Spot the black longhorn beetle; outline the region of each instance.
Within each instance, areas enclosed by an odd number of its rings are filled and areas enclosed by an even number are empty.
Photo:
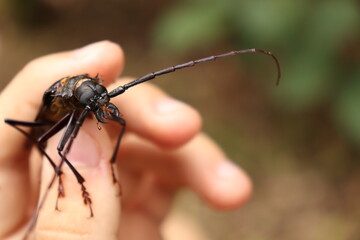
[[[271,56],[275,61],[278,75],[276,84],[278,84],[280,79],[280,65],[278,59],[270,52],[257,49],[245,49],[207,57],[166,68],[143,76],[135,80],[116,88],[110,92],[102,85],[98,76],[91,77],[87,74],[65,77],[57,81],[45,91],[41,108],[34,122],[28,122],[10,119],[5,119],[5,122],[24,134],[32,143],[36,145],[41,154],[45,156],[55,171],[55,174],[36,211],[30,224],[30,229],[35,225],[38,213],[44,201],[49,190],[52,186],[57,176],[59,180],[58,193],[55,209],[58,209],[58,199],[64,196],[64,190],[61,178],[62,172],[62,167],[64,163],[71,169],[81,187],[82,195],[85,205],[89,205],[90,217],[94,217],[90,194],[88,193],[84,184],[85,180],[81,175],[66,157],[79,130],[82,124],[91,111],[94,114],[97,120],[102,123],[115,122],[121,125],[121,129],[110,161],[113,183],[118,183],[113,166],[115,162],[121,139],[125,131],[126,123],[124,119],[120,117],[120,112],[116,106],[109,100],[123,93],[128,89],[134,86],[153,79],[158,76],[170,73],[180,69],[191,67],[199,63],[211,61],[220,58],[246,53],[261,53]],[[57,148],[58,153],[61,158],[59,165],[56,165],[46,152],[45,148],[47,140],[65,128]],[[30,134],[18,126],[35,128]],[[35,136],[33,132],[37,132],[39,136]]]

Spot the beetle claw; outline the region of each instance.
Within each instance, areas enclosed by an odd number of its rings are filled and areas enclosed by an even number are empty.
[[[96,110],[95,115],[98,121],[102,123],[108,123],[105,119],[105,115],[103,110],[100,108]]]
[[[117,107],[113,104],[109,102],[109,103],[106,104],[106,108],[110,110],[112,114],[110,115],[114,115],[118,117],[120,114],[120,112]]]

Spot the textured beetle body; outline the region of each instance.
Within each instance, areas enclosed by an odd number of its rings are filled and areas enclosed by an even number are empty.
[[[97,76],[93,78],[86,74],[82,74],[84,75],[69,76],[56,81],[53,85],[46,90],[43,96],[43,102],[37,117],[35,121],[40,121],[54,123],[58,121],[67,114],[75,110],[79,114],[87,105],[90,111],[93,111],[99,122],[106,123],[105,118],[109,118],[111,116],[109,112],[114,113],[117,117],[120,114],[116,106],[109,102],[110,99],[106,88],[100,84],[99,78]]]

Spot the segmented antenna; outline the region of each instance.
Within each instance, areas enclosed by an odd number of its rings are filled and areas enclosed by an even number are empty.
[[[109,93],[110,98],[115,97],[123,93],[128,89],[134,86],[153,79],[158,76],[170,73],[180,69],[191,67],[195,66],[196,64],[211,61],[213,61],[217,59],[246,53],[260,53],[268,55],[272,57],[276,64],[277,68],[277,78],[276,85],[278,85],[281,77],[280,65],[278,59],[270,52],[264,50],[256,49],[244,49],[246,50],[233,51],[225,53],[219,55],[211,56],[203,58],[197,60],[189,61],[189,62],[173,66],[154,72],[145,75],[139,78],[124,85],[118,87],[113,90]]]

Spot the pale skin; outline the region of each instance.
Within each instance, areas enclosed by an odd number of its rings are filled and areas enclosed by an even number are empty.
[[[57,193],[57,180],[51,189],[48,197],[40,213],[38,222],[30,239],[114,239],[142,240],[145,235],[147,240],[162,239],[160,228],[172,205],[173,197],[181,188],[188,188],[195,192],[205,203],[217,209],[224,210],[236,209],[248,199],[251,193],[251,183],[247,175],[237,166],[229,161],[219,146],[211,139],[201,132],[201,118],[197,111],[190,106],[171,97],[149,82],[135,87],[122,95],[111,100],[119,109],[126,121],[128,127],[118,155],[117,175],[123,190],[122,197],[118,195],[119,188],[112,183],[109,161],[119,129],[117,124],[102,125],[99,131],[95,119],[87,119],[78,134],[68,158],[86,180],[85,184],[93,202],[94,217],[89,219],[89,208],[83,204],[79,185],[67,166],[63,167],[64,177],[65,197],[59,199],[59,211],[55,211],[55,204]],[[124,61],[123,52],[118,45],[108,41],[102,41],[75,50],[52,54],[33,60],[22,69],[0,94],[0,239],[22,239],[25,230],[39,195],[43,193],[54,173],[49,163],[36,150],[25,147],[26,138],[13,128],[3,122],[4,117],[26,121],[33,121],[38,111],[44,91],[55,81],[65,76],[87,73],[94,77],[98,72],[109,90],[130,79],[117,79],[123,69]],[[56,135],[49,141],[46,151],[58,162],[56,147],[60,136]],[[39,194],[39,180],[41,184],[41,191]]]

